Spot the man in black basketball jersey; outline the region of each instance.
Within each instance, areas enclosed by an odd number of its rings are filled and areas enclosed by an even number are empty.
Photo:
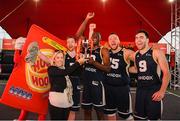
[[[82,70],[78,68],[78,70],[77,68],[71,77],[70,75],[70,79],[73,87],[73,100],[74,104],[73,105],[70,109],[70,112],[68,120],[75,120],[76,116],[76,112],[79,111],[80,107],[80,87],[79,89],[80,84],[80,80],[79,75],[80,77],[81,71]],[[65,68],[66,68],[73,65],[75,63],[76,59],[76,53],[75,49],[76,45],[77,45],[74,37],[67,37],[66,42],[66,43],[68,50],[65,56]],[[77,76],[78,74],[79,76]]]
[[[152,120],[157,120],[161,118],[162,112],[162,100],[165,94],[170,78],[170,74],[168,64],[165,56],[163,52],[158,49],[150,48],[148,44],[149,42],[149,36],[147,32],[143,30],[139,30],[141,31],[138,31],[135,37],[135,43],[138,49],[137,53],[135,55],[135,63],[137,71],[137,82],[136,99],[134,117],[136,119],[140,119],[147,120],[145,119]],[[160,74],[161,70],[163,74],[162,78],[161,79]]]
[[[100,47],[100,43],[101,37],[100,33],[96,32],[94,32],[91,37],[93,44],[93,48],[88,50],[89,55],[90,59],[89,59],[88,63],[85,64],[83,75],[83,80],[84,86],[83,90],[82,107],[84,108],[84,112],[85,120],[91,120],[92,106],[96,111],[96,113],[99,121],[104,119],[103,112],[103,108],[105,103],[104,87],[102,82],[104,79],[104,72],[106,72],[110,71],[110,70],[109,52],[107,48],[104,48]]]
[[[66,43],[68,50],[65,56],[65,67],[67,67],[71,66],[75,63],[76,59],[76,53],[77,55],[75,48],[76,50],[77,43],[76,41],[81,37],[83,32],[84,32],[86,24],[88,23],[88,21],[94,17],[94,13],[92,12],[88,12],[85,19],[80,26],[77,31],[75,35],[76,36],[71,36],[67,37],[66,42]],[[82,69],[83,68],[80,68],[76,69],[75,73],[72,74],[77,76],[70,76],[71,81],[73,88],[73,100],[74,104],[73,105],[70,109],[70,111],[69,115],[68,120],[71,120],[72,121],[76,119],[76,112],[79,111],[80,107],[80,77]]]
[[[114,33],[113,33],[108,36],[108,41],[110,48],[110,54],[111,70],[110,72],[106,74],[106,78],[104,82],[105,92],[106,103],[104,111],[107,115],[107,119],[110,120],[116,120],[116,111],[122,119],[133,119],[132,115],[132,105],[129,85],[130,79],[128,69],[130,65],[130,60],[134,60],[133,59],[134,52],[128,49],[123,48],[119,46],[120,42],[118,35]]]

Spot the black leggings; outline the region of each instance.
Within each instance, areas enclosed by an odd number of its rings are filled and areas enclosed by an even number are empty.
[[[61,108],[53,106],[49,104],[49,108],[50,118],[52,120],[67,120],[69,115],[69,108]]]

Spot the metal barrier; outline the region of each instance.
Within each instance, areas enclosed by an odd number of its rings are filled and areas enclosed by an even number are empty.
[[[171,90],[173,87],[174,90],[179,89],[180,89],[180,74],[179,76],[180,72],[180,68],[174,68],[176,69],[171,70],[171,75],[170,88]]]

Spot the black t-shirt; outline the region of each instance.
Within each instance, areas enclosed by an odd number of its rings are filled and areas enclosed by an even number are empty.
[[[66,81],[65,76],[69,75],[67,76],[70,76],[79,66],[80,68],[80,64],[78,62],[74,62],[76,63],[71,66],[65,69],[58,68],[57,66],[49,66],[48,69],[48,73],[49,79],[51,86],[50,91],[63,92],[66,87]]]

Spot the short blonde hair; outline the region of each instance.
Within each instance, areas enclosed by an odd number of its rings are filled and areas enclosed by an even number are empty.
[[[115,33],[111,33],[108,38],[108,39],[113,36],[118,40],[120,41],[119,36]]]
[[[64,58],[65,54],[64,51],[60,50],[59,50],[55,52],[52,57],[51,61],[51,65],[56,65],[54,64],[55,58],[57,55],[58,54],[62,53]],[[63,65],[64,65],[64,64],[63,63]]]

